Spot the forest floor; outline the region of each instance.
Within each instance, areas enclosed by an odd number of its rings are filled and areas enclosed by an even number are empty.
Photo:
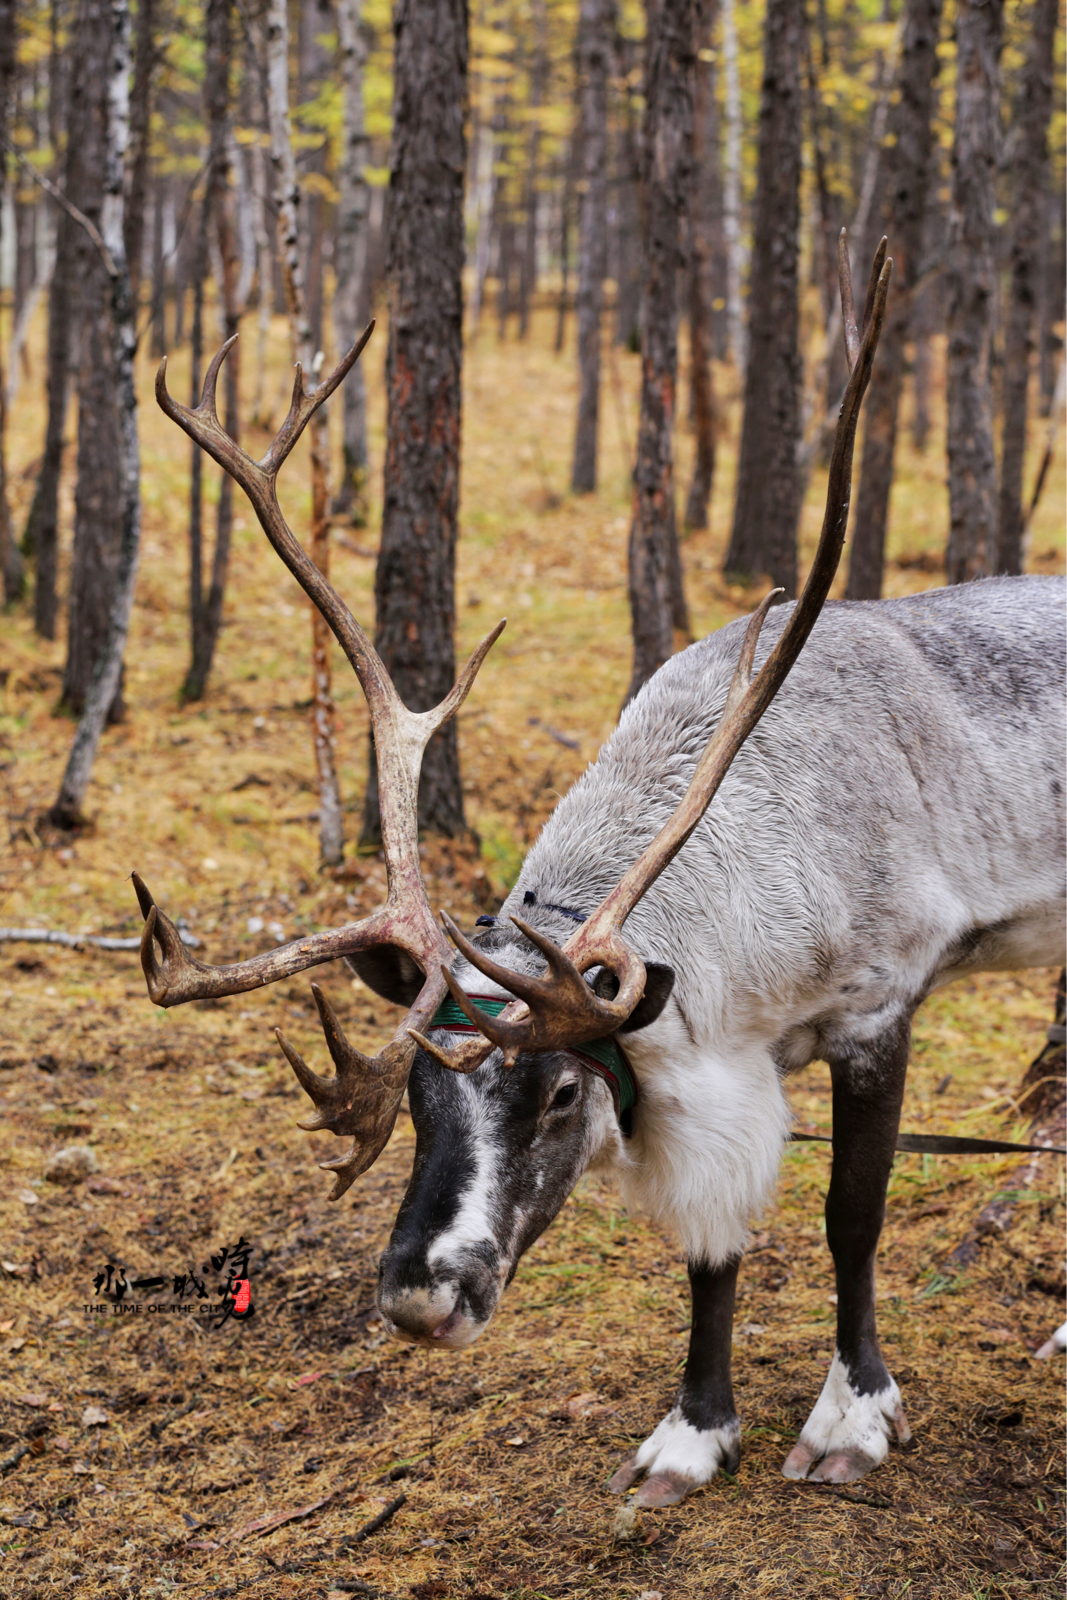
[[[829,1160],[821,1146],[793,1146],[741,1273],[734,1369],[744,1427],[742,1467],[676,1507],[619,1529],[606,1478],[668,1408],[684,1360],[688,1312],[685,1266],[672,1242],[588,1179],[524,1261],[492,1327],[472,1350],[454,1356],[388,1343],[374,1309],[375,1272],[410,1166],[414,1134],[405,1113],[381,1161],[334,1207],[317,1167],[335,1142],[294,1127],[307,1106],[272,1041],[276,1025],[321,1069],[325,1053],[305,981],[170,1013],[150,1006],[135,954],[5,944],[0,950],[0,1588],[4,1597],[166,1595],[474,1597],[869,1597],[924,1600],[1063,1593],[1063,1370],[1032,1354],[1064,1316],[1064,1166],[1049,1156],[1039,1185],[1017,1192],[1019,1158],[898,1156],[880,1265],[881,1335],[916,1437],[866,1480],[842,1490],[785,1482],[778,1471],[820,1388],[833,1347],[832,1272],[820,1213]],[[9,835],[0,881],[0,924],[130,934],[141,926],[128,876],[137,869],[170,915],[183,915],[209,961],[224,961],[373,908],[385,887],[381,861],[356,851],[367,725],[356,686],[338,673],[339,745],[351,846],[341,876],[318,872],[306,603],[239,503],[226,617],[208,700],[184,708],[187,444],[155,409],[143,364],[144,549],[126,673],[127,720],[105,734],[87,804],[93,822],[72,839],[48,834],[38,819],[56,793],[73,725],[56,711],[63,645],[38,642],[22,612],[0,620],[0,758]],[[463,656],[502,614],[511,619],[460,717],[461,759],[475,841],[425,845],[430,897],[465,925],[502,896],[540,824],[610,731],[630,672],[625,558],[638,359],[620,351],[605,365],[602,488],[579,500],[566,491],[576,390],[572,349],[555,356],[547,311],[524,346],[485,331],[467,358],[457,651]],[[926,1131],[1023,1137],[1011,1097],[1051,1022],[1054,973],[985,976],[937,993],[918,1015],[903,1126]],[[937,584],[947,519],[942,436],[920,457],[904,439],[885,587],[893,595]],[[118,1309],[93,1284],[110,1262],[133,1276],[199,1275],[218,1294],[212,1255],[245,1239],[256,1315],[220,1326],[190,1314]],[[740,417],[728,370],[717,369],[723,423],[710,530],[686,540],[683,559],[697,636],[750,608],[758,596],[721,580]],[[26,511],[42,429],[39,327],[7,447],[19,526]],[[352,1040],[367,1049],[393,1028],[394,1010],[337,968],[322,980]],[[361,618],[372,618],[374,505],[368,530],[340,529],[333,579]],[[1058,456],[1029,544],[1031,570],[1063,572],[1064,462]],[[994,1194],[1016,1197],[1010,1228],[985,1240],[967,1271],[944,1271],[944,1260]],[[790,1081],[799,1126],[829,1130],[828,1073],[816,1065]],[[44,1179],[48,1157],[70,1143],[92,1147],[99,1170],[69,1189]],[[367,353],[376,485],[381,481],[383,331]],[[307,525],[307,459],[302,446],[285,469],[281,489],[296,530]],[[825,478],[816,471],[805,511],[803,551],[811,559]],[[286,342],[277,325],[272,384],[280,381]],[[170,382],[183,395],[188,357],[178,352]],[[353,1537],[403,1495],[379,1531]],[[680,429],[683,484],[692,443]]]

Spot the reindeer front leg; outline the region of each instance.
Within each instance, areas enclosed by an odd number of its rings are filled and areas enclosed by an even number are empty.
[[[838,1301],[836,1346],[831,1368],[819,1398],[782,1470],[785,1477],[843,1484],[863,1476],[887,1456],[892,1429],[902,1444],[911,1438],[897,1386],[887,1368],[878,1344],[875,1309],[875,1257],[885,1212],[886,1192],[897,1138],[910,1040],[910,1022],[907,1018],[886,1038],[830,1065],[833,1093],[833,1168],[826,1204],[826,1238],[834,1259]]]
[[[693,1312],[688,1355],[682,1383],[674,1407],[634,1454],[621,1464],[608,1485],[616,1493],[625,1492],[644,1471],[649,1475],[636,1496],[636,1504],[643,1507],[661,1507],[677,1503],[691,1490],[709,1481],[721,1467],[735,1473],[740,1459],[740,1420],[735,1409],[731,1381],[731,1347],[738,1259],[717,1267],[688,1263]]]

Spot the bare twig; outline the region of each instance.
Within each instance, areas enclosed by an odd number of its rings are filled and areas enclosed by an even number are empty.
[[[99,252],[109,277],[113,279],[118,276],[118,267],[98,228],[46,175],[36,170],[7,138],[0,137],[0,144],[15,158],[16,162],[28,177],[40,187],[70,215],[87,233]]]

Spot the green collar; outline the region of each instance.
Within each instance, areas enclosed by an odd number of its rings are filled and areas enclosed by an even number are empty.
[[[567,1047],[569,1053],[574,1055],[606,1081],[612,1092],[616,1114],[622,1131],[628,1138],[632,1130],[632,1114],[638,1098],[636,1082],[626,1057],[615,1039],[610,1037],[584,1043],[579,1047]],[[440,1005],[431,1023],[431,1028],[444,1028],[451,1032],[473,1034],[479,1031],[469,1022],[457,1003],[449,996]],[[469,994],[468,999],[480,1010],[491,1016],[498,1016],[511,1001],[497,997]]]

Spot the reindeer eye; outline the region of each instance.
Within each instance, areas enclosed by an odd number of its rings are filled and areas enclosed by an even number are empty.
[[[572,1104],[577,1094],[577,1084],[572,1081],[561,1086],[554,1098],[552,1104],[552,1108],[564,1108]]]

